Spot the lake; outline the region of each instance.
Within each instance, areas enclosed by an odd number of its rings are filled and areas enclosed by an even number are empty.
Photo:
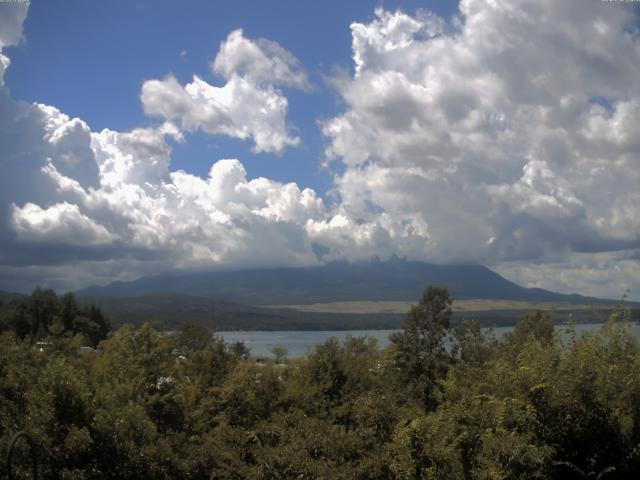
[[[252,356],[257,357],[273,357],[270,350],[276,345],[288,348],[288,356],[292,358],[305,356],[316,346],[322,344],[331,337],[336,337],[342,342],[348,337],[370,337],[376,339],[380,348],[387,346],[389,342],[388,335],[395,330],[349,330],[347,331],[230,331],[217,333],[227,342],[242,341],[249,348]],[[579,324],[575,325],[577,334],[587,332],[595,332],[603,326],[600,322],[595,324]],[[513,327],[496,327],[492,329],[498,339],[507,332],[513,330]],[[630,329],[634,336],[640,339],[640,325],[632,322]],[[557,325],[556,329],[562,333],[567,327],[563,325]]]

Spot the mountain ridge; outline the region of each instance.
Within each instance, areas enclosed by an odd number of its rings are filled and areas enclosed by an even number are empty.
[[[614,301],[575,294],[563,294],[538,288],[526,288],[508,280],[487,267],[479,265],[439,265],[423,262],[392,259],[387,261],[348,263],[344,261],[309,267],[288,267],[200,272],[179,272],[142,277],[130,282],[119,281],[103,286],[93,286],[76,292],[79,297],[128,297],[155,294],[179,294],[212,298],[249,305],[279,305],[361,300],[389,300],[418,301],[425,284],[445,285],[456,299],[480,298],[501,300],[550,301],[573,303],[610,303]]]

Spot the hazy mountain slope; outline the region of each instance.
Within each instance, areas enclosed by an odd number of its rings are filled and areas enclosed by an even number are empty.
[[[282,308],[262,308],[221,301],[211,298],[172,294],[154,294],[134,297],[82,297],[82,301],[98,305],[111,320],[115,328],[124,323],[140,324],[144,322],[155,322],[159,328],[174,329],[187,321],[194,321],[207,326],[217,331],[232,330],[348,330],[389,329],[398,328],[405,317],[406,312],[368,313],[364,314],[305,312]],[[485,326],[501,326],[514,325],[523,314],[531,311],[533,307],[523,308],[469,311],[456,311],[454,302],[454,323],[467,319],[477,319]],[[610,312],[610,307],[599,306],[597,314],[593,309],[578,306],[571,308],[566,308],[553,314],[555,321],[564,322],[571,313],[576,321],[593,321],[598,318],[606,319]],[[633,318],[638,318],[637,307],[633,313]]]
[[[263,308],[216,300],[211,298],[174,294],[153,294],[144,296],[128,297],[96,297],[90,296],[82,297],[83,302],[98,305],[110,319],[115,328],[125,323],[140,324],[146,322],[157,322],[159,327],[166,329],[176,328],[187,321],[194,321],[219,331],[224,330],[322,330],[379,329],[397,328],[405,314],[336,314],[299,312],[286,309]]]
[[[25,295],[19,293],[2,291],[0,289],[0,303],[7,303],[13,300],[20,299],[18,298],[23,298]]]
[[[349,263],[337,262],[322,266],[301,268],[279,268],[216,272],[171,274],[141,278],[132,282],[118,282],[102,287],[91,287],[77,293],[82,296],[134,296],[155,293],[169,293],[211,297],[244,304],[261,305],[316,303],[353,300],[417,300],[426,284],[446,285],[455,298],[479,298],[513,300],[574,302],[597,301],[577,295],[564,295],[540,289],[526,289],[502,277],[484,266],[467,265],[457,266],[445,266],[393,259],[385,262]]]

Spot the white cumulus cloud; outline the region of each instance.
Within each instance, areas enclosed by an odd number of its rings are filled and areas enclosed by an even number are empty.
[[[254,143],[254,152],[282,152],[286,147],[299,145],[300,139],[291,133],[287,121],[288,100],[277,87],[281,85],[306,89],[309,85],[306,75],[293,55],[274,42],[262,39],[255,41],[245,38],[241,30],[236,30],[223,42],[212,66],[213,71],[223,76],[227,82],[219,88],[194,75],[191,83],[182,86],[171,74],[162,80],[149,80],[143,83],[141,99],[146,114],[175,122],[188,131],[202,130],[206,133],[224,135],[241,139],[251,139]]]
[[[0,5],[0,87],[4,86],[4,73],[10,64],[10,59],[6,56],[2,54],[2,48],[18,44],[22,38],[22,26],[28,12],[29,2],[2,2]]]
[[[13,216],[14,228],[20,240],[34,240],[41,241],[45,238],[47,242],[82,246],[95,244],[110,243],[116,239],[114,235],[85,215],[81,213],[77,205],[72,205],[66,202],[57,204],[45,209],[31,203],[27,203],[23,207],[19,208],[14,205],[13,210]]]
[[[329,142],[326,153],[329,160],[343,163],[347,171],[336,181],[336,192],[341,199],[344,218],[339,224],[355,223],[354,232],[384,230],[375,236],[383,246],[408,256],[443,262],[476,262],[497,265],[513,261],[549,262],[584,254],[631,251],[640,247],[639,187],[640,157],[640,108],[640,48],[635,11],[627,6],[596,1],[557,2],[520,0],[509,2],[461,0],[457,17],[449,24],[423,11],[415,15],[378,9],[372,23],[352,23],[354,74],[334,81],[346,105],[343,113],[322,123],[323,131]]]
[[[282,85],[306,89],[311,88],[306,74],[297,58],[277,43],[266,39],[251,40],[245,37],[241,28],[230,33],[226,41],[222,42],[218,53],[212,65],[213,71],[221,75],[228,80],[232,79],[237,74],[253,82],[271,85]]]

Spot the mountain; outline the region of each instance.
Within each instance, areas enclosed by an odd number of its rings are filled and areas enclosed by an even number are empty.
[[[19,293],[11,292],[4,291],[0,290],[0,305],[6,303],[25,297],[25,295]]]
[[[373,329],[391,329],[399,326],[405,314],[334,314],[301,312],[289,309],[263,308],[223,301],[206,297],[175,294],[152,294],[132,297],[108,297],[80,296],[82,303],[98,305],[116,328],[125,323],[140,324],[146,322],[157,324],[160,328],[169,330],[177,328],[186,321],[193,321],[209,327],[216,331],[241,330],[350,330]]]
[[[361,300],[379,300],[418,301],[425,284],[446,285],[455,299],[494,299],[539,302],[598,303],[602,300],[575,294],[567,295],[536,288],[530,289],[522,287],[508,280],[486,267],[478,265],[437,265],[423,262],[409,261],[394,258],[388,261],[378,261],[354,263],[336,262],[320,266],[297,268],[272,268],[232,271],[221,271],[190,273],[178,273],[144,277],[131,282],[117,282],[104,286],[95,286],[76,292],[81,297],[128,297],[155,294],[170,294],[206,297],[250,305],[280,305],[320,303]]]

